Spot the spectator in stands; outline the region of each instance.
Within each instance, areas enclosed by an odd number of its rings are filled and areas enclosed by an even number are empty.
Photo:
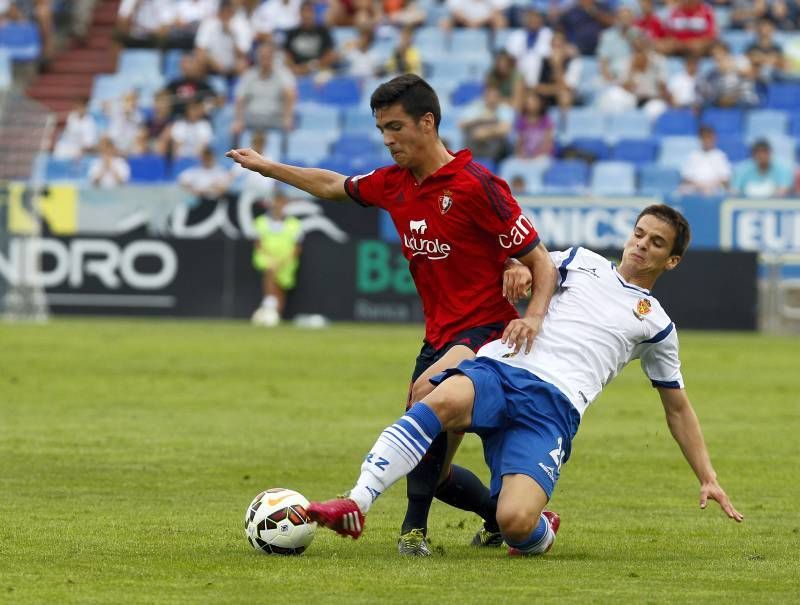
[[[694,193],[708,196],[721,194],[726,190],[731,176],[731,166],[725,153],[716,147],[716,134],[712,127],[702,125],[699,130],[701,149],[691,152],[684,163],[681,171],[682,183],[680,189],[682,193]]]
[[[10,0],[0,0],[0,25],[4,24],[8,21],[16,21],[22,19],[22,16],[15,4]]]
[[[764,139],[759,139],[751,147],[751,159],[741,163],[735,169],[731,188],[734,193],[754,198],[784,197],[789,193],[792,182],[792,176],[790,168],[781,162],[773,159],[771,155],[771,147],[768,141]]]
[[[514,197],[525,195],[528,193],[526,181],[522,175],[516,174],[510,179],[509,185],[511,192]]]
[[[55,36],[53,16],[53,0],[16,0],[12,3],[5,2],[6,5],[13,4],[13,8],[5,11],[11,19],[31,21],[35,22],[39,32],[41,44],[40,67],[45,69],[53,57],[55,50]],[[2,22],[3,6],[0,2],[0,22]]]
[[[178,184],[201,200],[215,202],[226,193],[231,182],[231,177],[229,172],[217,163],[213,151],[207,147],[203,147],[198,154],[200,158],[200,165],[187,168],[178,175]]]
[[[512,30],[506,42],[505,50],[519,63],[525,55],[532,53],[541,58],[549,54],[552,37],[552,30],[545,25],[543,15],[534,7],[528,7],[524,13],[524,28]]]
[[[284,59],[290,70],[297,76],[304,76],[327,72],[331,70],[337,59],[332,36],[328,28],[316,23],[314,4],[309,1],[304,1],[301,6],[300,13],[300,25],[287,32],[284,47],[285,52]]]
[[[144,119],[143,115],[138,105],[138,92],[130,91],[123,96],[121,100],[106,105],[106,113],[109,119],[109,125],[108,134],[113,141],[117,151],[123,155],[129,155],[133,153],[139,131]]]
[[[656,42],[665,37],[666,33],[664,25],[660,18],[655,11],[653,0],[639,0],[639,12],[638,17],[635,22],[636,27],[646,34],[652,41]]]
[[[203,20],[198,28],[195,40],[195,51],[197,58],[208,73],[223,75],[230,78],[242,73],[248,66],[247,56],[250,50],[252,42],[252,34],[249,23],[240,21],[234,22],[235,8],[230,0],[221,0],[216,14]]]
[[[653,120],[667,109],[667,68],[665,58],[652,48],[652,42],[646,36],[640,36],[633,41],[633,53],[620,67],[620,75],[615,84],[607,89],[602,95],[599,102],[600,109],[608,113],[641,107],[649,117]]]
[[[90,163],[88,174],[92,186],[108,189],[117,187],[127,183],[130,179],[130,168],[127,160],[119,155],[111,138],[105,136],[100,139],[99,148],[99,156]]]
[[[634,14],[628,6],[623,5],[617,10],[614,25],[606,29],[601,33],[597,49],[598,66],[604,82],[613,83],[618,81],[622,78],[624,69],[628,67],[633,50],[632,45],[634,39],[642,34],[634,25]]]
[[[598,2],[594,0],[578,0],[559,17],[559,25],[565,30],[568,40],[578,48],[580,54],[588,56],[595,54],[601,32],[614,23],[614,16],[606,2]]]
[[[119,7],[115,35],[115,39],[125,47],[158,47],[163,46],[172,16],[171,5],[163,0],[122,0]]]
[[[482,98],[474,102],[463,111],[459,126],[463,131],[465,146],[470,149],[475,157],[482,158],[490,158],[496,162],[510,154],[511,150],[510,136],[514,122],[514,111],[512,107],[502,102],[500,91],[497,87],[487,84],[484,89]]]
[[[673,7],[664,24],[665,28],[665,36],[658,42],[658,47],[661,53],[678,55],[693,54],[700,56],[706,55],[716,41],[717,35],[714,13],[712,7],[701,0],[681,0],[678,4]]]
[[[161,90],[155,96],[152,111],[146,116],[144,127],[140,129],[137,141],[138,153],[147,153],[154,151],[161,155],[166,155],[168,150],[167,143],[168,139],[161,135],[168,130],[173,119],[172,104],[173,95],[167,90]]]
[[[514,123],[514,131],[516,140],[515,155],[522,158],[546,160],[553,156],[555,149],[555,126],[546,111],[545,105],[539,94],[532,90],[527,90],[524,95],[522,109],[517,116]]]
[[[199,157],[203,149],[209,145],[213,138],[213,131],[210,123],[206,118],[202,104],[196,101],[192,101],[187,106],[185,117],[180,118],[173,123],[170,128],[165,130],[161,137],[168,136],[172,157]]]
[[[521,107],[522,99],[525,86],[521,75],[517,69],[515,60],[512,55],[505,51],[501,51],[496,54],[486,78],[487,83],[498,88],[501,94],[502,100],[517,110]]]
[[[187,104],[193,101],[199,101],[209,110],[215,105],[224,104],[224,99],[218,98],[217,94],[208,81],[203,63],[195,55],[187,54],[181,58],[181,68],[182,76],[167,83],[166,91],[172,95],[172,105],[173,117],[176,118],[184,115]]]
[[[401,28],[421,26],[425,22],[427,15],[424,9],[420,7],[415,0],[383,0],[383,8],[384,20],[389,24]]]
[[[251,20],[251,24],[257,44],[268,40],[277,43],[282,43],[286,32],[300,25],[300,14],[301,0],[268,0],[255,8]]]
[[[549,56],[542,59],[531,55],[526,55],[520,65],[520,71],[527,87],[533,88],[544,100],[547,107],[557,105],[563,110],[568,110],[575,101],[582,70],[582,62],[576,48],[567,42],[565,34],[558,30],[553,33]]]
[[[672,107],[681,108],[691,108],[697,105],[699,100],[697,92],[697,80],[699,64],[699,58],[694,55],[685,56],[683,70],[677,72],[670,76],[667,83],[668,99]]]
[[[265,42],[259,48],[257,54],[257,66],[247,70],[240,80],[235,93],[235,119],[232,126],[232,132],[237,137],[246,129],[260,131],[274,129],[289,131],[294,127],[294,113],[297,94],[295,77],[276,57],[274,45]]]
[[[757,22],[756,30],[757,38],[746,50],[746,55],[753,69],[756,79],[763,83],[768,83],[785,70],[785,61],[782,47],[774,41],[774,25],[769,19],[763,18]]]
[[[730,19],[731,28],[740,29],[752,29],[757,20],[769,17],[769,4],[768,0],[733,0],[731,8]]]
[[[711,53],[714,60],[714,68],[698,76],[698,90],[703,104],[721,107],[752,106],[758,103],[758,99],[755,89],[755,81],[753,71],[746,57],[742,56],[736,58],[732,56],[727,45],[719,41],[713,46]]]
[[[387,76],[399,75],[405,73],[413,73],[421,76],[423,71],[421,57],[419,51],[413,44],[414,29],[410,26],[405,26],[400,32],[397,43],[385,64],[381,75]]]
[[[357,37],[344,45],[341,53],[345,71],[348,75],[359,78],[367,78],[375,76],[380,71],[380,58],[374,47],[375,36],[373,26],[365,22],[358,26]]]
[[[456,27],[473,29],[480,28],[486,28],[496,31],[506,27],[508,23],[504,12],[511,6],[511,0],[446,0],[445,4],[448,10],[448,15],[441,21],[440,26],[446,30]]]
[[[216,15],[216,3],[212,0],[179,0],[173,2],[173,13],[171,22],[169,26],[167,45],[172,48],[181,48],[189,50],[193,48],[196,34],[201,22]]]
[[[75,103],[67,118],[64,130],[54,149],[53,156],[59,159],[78,159],[84,154],[94,150],[98,142],[98,135],[97,126],[94,118],[88,111],[88,98],[79,98]]]
[[[329,0],[327,12],[325,16],[326,24],[330,27],[349,27],[365,25],[373,28],[378,22],[382,15],[380,3],[370,0]]]
[[[773,0],[768,5],[768,12],[767,16],[776,26],[779,30],[788,31],[793,31],[797,30],[800,23],[800,7],[797,0]]]

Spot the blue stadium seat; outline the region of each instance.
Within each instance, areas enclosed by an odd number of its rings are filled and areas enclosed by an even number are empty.
[[[299,127],[305,130],[331,130],[339,128],[340,114],[338,107],[319,103],[298,103],[296,106],[296,112],[299,117]]]
[[[608,137],[613,140],[620,139],[645,139],[650,137],[651,127],[650,119],[643,111],[637,110],[631,110],[608,116],[607,133]]]
[[[296,130],[289,134],[286,146],[285,153],[287,157],[302,159],[309,164],[313,165],[329,155],[329,146],[339,135],[338,131],[330,132]]]
[[[494,159],[487,157],[474,157],[473,160],[491,172],[495,172],[497,167],[497,163]]]
[[[643,165],[639,170],[639,179],[638,192],[643,195],[654,195],[658,196],[667,195],[675,191],[679,186],[681,182],[681,177],[678,169],[671,167],[666,167],[655,164]]]
[[[800,84],[796,83],[779,82],[771,84],[768,88],[766,102],[766,107],[771,109],[800,110]]]
[[[576,138],[582,137],[603,138],[606,133],[605,117],[595,109],[591,108],[573,108],[566,114],[565,127],[561,137],[566,142]]]
[[[118,99],[128,92],[136,88],[129,82],[119,77],[118,74],[101,74],[94,77],[90,101],[90,105],[93,110],[102,108],[103,103],[107,101]]]
[[[440,126],[439,133],[440,138],[444,141],[449,150],[456,151],[463,148],[463,133],[461,129],[456,126],[444,127]]]
[[[374,141],[371,136],[351,133],[347,133],[343,135],[331,145],[331,155],[347,156],[351,157],[376,154],[378,150]]]
[[[759,109],[749,110],[745,119],[745,134],[749,137],[754,137],[763,136],[769,134],[787,134],[789,123],[789,114],[781,110]]]
[[[122,73],[161,74],[161,54],[159,50],[145,49],[126,49],[121,51],[118,60],[117,72]]]
[[[357,171],[353,169],[350,159],[347,156],[337,155],[326,157],[321,159],[317,165],[320,168],[333,171],[345,175],[355,174]]]
[[[543,176],[543,185],[545,189],[556,191],[575,191],[580,190],[586,187],[589,172],[588,166],[585,162],[577,160],[556,160],[545,172]]]
[[[167,82],[182,76],[181,65],[181,61],[185,51],[179,50],[167,50],[164,57],[163,73]]]
[[[4,90],[10,87],[13,79],[13,74],[12,69],[11,58],[7,52],[3,49],[0,49],[0,90]]]
[[[481,53],[488,57],[491,56],[489,45],[489,38],[488,31],[484,29],[457,28],[452,31],[450,43],[450,47],[454,53],[461,53],[468,51],[470,54]]]
[[[701,125],[706,125],[712,127],[718,135],[733,134],[741,133],[743,129],[744,112],[740,109],[732,109],[710,108],[703,111],[700,121]]]
[[[418,28],[414,36],[414,45],[418,50],[421,56],[425,58],[443,54],[448,51],[445,36],[442,35],[442,30],[436,26],[425,26]]]
[[[498,168],[498,175],[505,180],[510,183],[515,176],[520,176],[524,178],[527,184],[529,179],[535,179],[541,185],[543,172],[549,167],[552,160],[548,158],[543,158],[531,159],[515,157],[511,157],[502,161]]]
[[[747,48],[754,40],[754,36],[751,32],[743,30],[735,30],[731,29],[726,31],[721,30],[721,38],[730,48],[731,54],[735,55],[739,55],[743,54]]]
[[[604,139],[597,137],[576,137],[563,146],[568,149],[580,152],[591,156],[596,160],[603,160],[608,158],[610,153],[609,148]]]
[[[127,159],[130,167],[131,177],[131,182],[155,182],[167,180],[167,165],[164,157],[156,154],[145,154],[147,155],[129,156]]]
[[[658,143],[654,138],[632,139],[621,139],[617,142],[612,151],[610,156],[613,160],[630,162],[638,166],[654,162],[658,152]]]
[[[697,136],[667,136],[662,139],[658,159],[658,163],[663,166],[667,166],[679,169],[682,167],[690,153],[696,150],[700,149],[700,142]]]
[[[464,82],[458,85],[453,91],[450,98],[451,101],[454,106],[460,106],[465,105],[473,101],[482,95],[483,91],[483,84],[480,82],[474,81],[476,82]]]
[[[175,180],[184,171],[200,165],[200,159],[193,157],[177,157],[179,158],[174,158],[168,168],[169,179]]]
[[[41,52],[41,45],[39,33],[37,26],[33,23],[21,22],[23,23],[10,22],[0,27],[0,48],[3,48],[14,61],[31,61],[37,59]]]
[[[376,130],[375,123],[375,119],[370,108],[362,105],[345,108],[342,113],[342,127],[345,132],[367,132],[371,133]]]
[[[750,154],[748,146],[743,139],[740,134],[725,134],[717,136],[717,147],[725,153],[731,163],[736,163],[748,158]]]
[[[446,79],[457,82],[463,82],[483,79],[486,70],[486,66],[462,56],[452,55],[440,55],[427,56],[427,62],[431,72],[431,77],[442,80]]]
[[[664,136],[687,135],[696,135],[698,128],[698,124],[697,119],[691,111],[687,110],[676,110],[672,109],[666,111],[659,116],[653,126],[653,134]]]
[[[633,164],[626,162],[612,161],[602,162],[594,163],[591,178],[591,190],[596,195],[634,195],[636,190],[635,168]]]
[[[600,70],[597,58],[590,56],[586,56],[581,58],[582,67],[580,80],[577,89],[579,96],[585,104],[589,104],[594,97],[599,87],[600,74]]]
[[[298,96],[298,102],[311,102],[318,101],[319,90],[312,77],[308,76],[304,77],[300,77],[296,79],[296,84]]]
[[[330,29],[336,48],[340,49],[345,44],[356,39],[358,35],[356,28],[352,27],[338,26]]]
[[[88,178],[88,174],[89,166],[93,158],[86,156],[73,160],[57,159],[48,155],[45,168],[45,179],[48,181],[80,181]]]
[[[359,103],[361,96],[361,91],[358,81],[354,78],[343,76],[338,76],[330,79],[321,86],[317,93],[317,100],[322,103],[340,106],[354,106]]]

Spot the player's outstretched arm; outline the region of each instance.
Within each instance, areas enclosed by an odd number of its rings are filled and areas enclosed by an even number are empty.
[[[307,192],[316,197],[331,200],[349,200],[344,188],[345,176],[333,171],[317,168],[297,167],[270,160],[253,150],[244,148],[227,151],[226,155],[245,168],[259,173],[266,177],[273,178]]]
[[[517,353],[524,347],[525,353],[529,353],[532,348],[534,340],[538,333],[557,283],[557,274],[555,266],[544,244],[539,242],[534,248],[518,260],[529,269],[533,277],[532,296],[524,317],[511,321],[506,328],[501,339],[502,343],[506,343]]]
[[[738,522],[742,521],[744,516],[735,509],[727,495],[718,482],[702,433],[699,421],[689,400],[684,389],[675,389],[658,387],[659,393],[665,410],[667,423],[673,436],[678,443],[684,455],[700,482],[700,508],[705,509],[709,499],[716,500],[727,515]]]

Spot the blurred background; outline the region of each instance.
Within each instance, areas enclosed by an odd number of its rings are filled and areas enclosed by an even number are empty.
[[[284,318],[409,322],[423,317],[393,225],[384,214],[349,204],[328,204],[236,169],[223,154],[233,146],[250,146],[281,161],[358,175],[390,162],[369,109],[369,95],[380,82],[405,71],[423,75],[439,94],[442,112],[440,135],[451,150],[469,147],[480,162],[506,179],[551,250],[579,244],[614,254],[623,244],[641,207],[666,201],[685,212],[695,232],[688,260],[656,292],[681,327],[786,331],[800,328],[800,174],[795,163],[800,134],[800,6],[796,0],[643,1],[545,0],[337,0],[305,2],[294,0],[0,0],[0,311],[8,318],[44,319],[51,314],[250,317],[259,306],[265,287],[251,260],[260,216],[274,211],[275,197],[285,197],[279,219],[298,219],[302,249],[296,284],[288,293]]]

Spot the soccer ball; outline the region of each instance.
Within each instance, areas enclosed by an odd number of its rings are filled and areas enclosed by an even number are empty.
[[[316,523],[311,522],[306,512],[309,504],[308,500],[298,492],[282,488],[273,488],[262,492],[256,496],[246,510],[244,522],[246,537],[254,549],[269,554],[290,555],[303,553],[313,540],[316,528]]]

